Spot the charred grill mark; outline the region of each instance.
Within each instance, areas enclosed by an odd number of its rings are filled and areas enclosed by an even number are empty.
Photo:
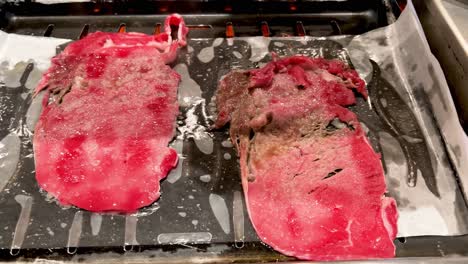
[[[347,128],[351,131],[354,131],[355,129],[354,125],[351,123],[341,121],[339,118],[335,118],[329,122],[325,129],[328,132],[334,132],[341,129],[346,128]]]
[[[330,178],[334,176],[343,170],[344,169],[339,168],[337,169],[336,169],[333,171],[328,173],[327,176],[324,177],[323,180],[326,179]]]
[[[170,25],[171,31],[171,38],[174,39],[178,39],[178,32],[179,26],[177,25]]]
[[[327,128],[325,128],[327,132],[334,132],[338,130],[339,130],[339,128],[330,123],[325,127]]]
[[[267,122],[266,125],[270,124],[273,120],[273,114],[272,112],[268,112],[267,114],[266,112],[266,118]]]
[[[254,182],[256,178],[254,175],[250,174],[249,175],[247,178],[248,182]]]
[[[71,90],[71,85],[70,85],[65,89],[63,89],[59,90],[59,91],[56,98],[58,104],[61,104],[63,101],[64,96],[70,92]]]
[[[253,129],[250,129],[249,136],[249,140],[252,141],[255,137],[255,133]]]
[[[316,187],[312,189],[306,194],[311,194],[316,191],[317,191],[319,187]]]
[[[52,88],[49,90],[52,95],[56,95],[59,94],[60,90],[63,90],[59,87],[54,87],[56,88]]]
[[[261,89],[261,87],[257,87],[253,86],[255,87],[248,87],[247,90],[248,88],[248,93],[249,95],[253,95],[254,91],[257,89]]]

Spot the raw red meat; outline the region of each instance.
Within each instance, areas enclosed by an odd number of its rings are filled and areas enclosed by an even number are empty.
[[[259,237],[279,252],[302,259],[313,260],[339,260],[394,257],[395,251],[393,241],[396,236],[397,209],[394,199],[385,197],[386,188],[380,156],[373,151],[355,115],[345,107],[355,103],[354,91],[367,96],[364,83],[355,72],[339,61],[294,56],[274,61],[259,69],[247,71],[235,71],[228,74],[220,83],[216,96],[218,111],[217,127],[221,127],[230,121],[230,135],[239,152],[243,187],[250,218]]]
[[[177,163],[177,153],[167,145],[174,135],[176,118],[178,114],[177,91],[180,76],[166,64],[174,60],[178,47],[186,44],[185,37],[188,31],[180,15],[171,15],[166,19],[165,32],[155,36],[151,36],[139,33],[111,33],[97,32],[71,44],[60,54],[52,59],[52,65],[42,79],[35,93],[47,88],[49,95],[45,98],[43,111],[35,128],[34,145],[37,181],[41,187],[63,204],[76,206],[91,211],[115,211],[130,212],[152,203],[160,197],[159,183]],[[171,25],[178,26],[178,40],[171,40]]]

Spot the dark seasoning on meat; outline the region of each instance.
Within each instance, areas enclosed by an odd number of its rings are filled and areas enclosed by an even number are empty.
[[[239,232],[239,227],[234,227],[234,222],[244,222],[241,242],[245,242],[244,252],[254,248],[265,248],[260,243],[246,213],[241,220],[234,210],[235,192],[241,191],[238,165],[235,150],[229,147],[227,130],[217,130],[209,133],[213,143],[213,151],[208,154],[199,149],[193,138],[183,138],[182,157],[180,176],[175,182],[163,181],[161,185],[162,196],[158,203],[160,208],[151,214],[137,216],[138,221],[135,227],[135,238],[133,250],[151,248],[156,245],[175,250],[168,245],[171,241],[157,239],[160,234],[187,233],[211,233],[211,241],[200,242],[192,241],[188,243],[202,249],[220,254],[231,251],[235,231]],[[8,255],[14,238],[11,230],[16,228],[19,214],[29,209],[30,215],[24,220],[30,224],[25,230],[25,237],[19,247],[26,250],[17,253],[25,254],[29,249],[40,248],[44,249],[55,248],[54,252],[65,253],[65,258],[71,258],[64,250],[70,242],[76,243],[78,253],[83,252],[83,247],[97,248],[106,247],[122,250],[129,232],[122,232],[131,226],[132,220],[126,220],[126,216],[105,214],[101,216],[87,212],[81,212],[74,208],[64,210],[56,204],[46,202],[33,180],[34,168],[32,161],[19,167],[16,174],[17,179],[21,179],[18,184],[7,184],[8,192],[0,193],[1,214],[8,217],[3,219],[6,229],[0,229],[0,247],[7,250],[1,252]],[[265,57],[261,56],[255,61],[249,60],[253,55],[247,42],[235,39],[231,46],[224,40],[216,47],[211,40],[188,40],[188,50],[182,50],[174,65],[186,64],[188,77],[200,86],[201,96],[205,103],[194,108],[181,106],[181,119],[184,123],[178,125],[185,128],[187,121],[187,112],[193,108],[192,115],[196,116],[199,124],[203,126],[212,122],[209,116],[215,114],[210,107],[219,79],[234,68],[249,69],[271,61],[268,50],[277,52],[281,56],[300,54],[316,57],[320,55],[328,59],[341,59],[346,61],[346,54],[338,42],[327,40],[309,40],[305,45],[298,40],[271,41],[266,48]],[[227,234],[216,217],[210,204],[210,193],[223,198],[228,214],[227,221],[231,231]],[[358,98],[353,111],[357,112],[360,120],[360,109],[369,109],[367,102]],[[213,56],[203,61],[196,57],[202,50],[213,48]],[[342,172],[335,169],[323,174],[324,178],[332,179],[338,177]],[[277,259],[282,257],[267,249],[264,253],[265,259]],[[210,181],[202,181],[199,176],[210,175]],[[332,130],[343,125],[337,122],[328,129]],[[205,244],[210,243],[215,244],[223,244],[227,247],[216,247]],[[30,143],[25,148],[31,153],[32,149]],[[374,131],[386,128],[385,127],[369,128]],[[380,119],[374,111],[369,114]],[[69,237],[76,234],[81,231],[77,238]],[[227,159],[225,154],[229,154],[233,158]],[[205,120],[204,110],[209,114]],[[187,213],[184,218],[178,213]],[[371,142],[375,142],[371,131]],[[372,145],[378,151],[378,145]]]

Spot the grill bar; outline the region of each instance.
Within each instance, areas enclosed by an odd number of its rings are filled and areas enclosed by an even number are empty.
[[[235,36],[234,29],[232,22],[227,22],[226,25],[226,38],[233,38]]]
[[[119,33],[125,33],[126,31],[126,25],[125,23],[121,23],[119,26],[118,30],[116,31]]]
[[[271,14],[251,15],[213,14],[199,15],[189,14],[183,15],[190,30],[189,38],[214,38],[226,36],[226,22],[231,22],[235,36],[267,36],[274,37],[288,35],[297,35],[297,21],[302,21],[302,29],[298,32],[313,36],[324,36],[340,34],[359,34],[376,27],[378,23],[375,12],[367,11],[351,15],[344,13],[314,14]],[[3,31],[29,35],[40,30],[43,35],[43,30],[50,25],[54,25],[53,32],[54,37],[75,39],[85,24],[89,25],[88,32],[101,31],[115,31],[121,24],[125,24],[127,32],[140,32],[148,34],[156,34],[155,24],[162,24],[164,20],[164,15],[144,15],[140,16],[27,16],[17,17],[5,23],[1,28]],[[337,30],[336,25],[333,21],[339,21],[340,25],[347,25]],[[268,33],[264,30],[268,27]]]
[[[48,37],[50,37],[54,28],[54,24],[49,24],[43,34],[43,36]]]
[[[296,35],[299,36],[305,36],[306,34],[306,32],[303,24],[302,21],[297,21],[296,24]]]
[[[81,39],[87,36],[89,29],[89,25],[87,24],[85,24],[82,29],[80,34],[79,35],[79,39]]]

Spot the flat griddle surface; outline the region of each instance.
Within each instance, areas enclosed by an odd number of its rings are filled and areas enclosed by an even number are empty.
[[[144,252],[150,257],[183,258],[186,254],[208,259],[225,255],[225,260],[265,260],[286,259],[260,242],[251,225],[243,204],[243,197],[234,193],[242,193],[236,151],[227,145],[228,135],[227,128],[215,131],[209,130],[215,114],[213,110],[212,100],[219,79],[231,70],[257,68],[272,58],[268,55],[256,62],[251,61],[251,46],[245,40],[207,39],[189,39],[189,48],[181,51],[176,62],[172,66],[179,69],[187,67],[188,77],[200,86],[201,100],[190,106],[181,106],[178,121],[179,130],[178,138],[183,140],[180,177],[172,175],[161,183],[161,200],[136,215],[130,216],[109,213],[100,215],[71,208],[64,208],[55,202],[39,189],[34,177],[34,162],[32,152],[31,136],[25,128],[25,116],[32,99],[26,84],[35,68],[31,63],[17,72],[17,77],[20,81],[20,87],[4,87],[0,92],[3,112],[0,133],[3,138],[12,133],[18,136],[20,147],[20,162],[14,175],[0,196],[0,256],[8,260],[20,257],[50,257],[60,259],[67,259],[89,253],[110,252],[117,254]],[[368,102],[360,98],[352,108],[364,123],[371,123],[369,138],[375,150],[379,151],[380,147],[373,131],[385,131],[391,134],[391,129],[383,118],[386,114],[380,106],[382,96],[393,103],[394,109],[388,108],[384,111],[402,111],[412,113],[393,89],[380,75],[381,69],[374,65],[374,79],[368,86],[374,108],[370,111]],[[467,255],[468,236],[453,237],[421,237],[395,240],[398,257],[443,256],[447,254]],[[294,40],[270,41],[268,50],[277,52],[281,56],[300,54],[311,56],[323,56],[328,59],[340,59],[350,64],[348,56],[342,45],[350,40],[345,37],[334,40],[314,39],[307,42]],[[428,160],[423,146],[409,150],[417,165],[424,169]],[[217,219],[213,211],[213,200],[222,207],[226,206],[228,214]],[[244,222],[243,241],[236,239],[233,222]],[[237,203],[242,202],[243,217],[234,211],[234,195]],[[199,56],[203,49],[213,51],[212,59],[205,63],[207,57]],[[389,88],[386,94],[376,94],[376,88],[385,85]],[[15,28],[20,33],[32,33],[35,29],[26,27]],[[402,123],[414,124],[415,117],[409,114]],[[186,131],[188,124],[191,128],[184,137],[179,131]],[[102,29],[110,31],[115,28],[113,24]],[[24,231],[23,239],[14,237],[15,230],[18,237]]]

